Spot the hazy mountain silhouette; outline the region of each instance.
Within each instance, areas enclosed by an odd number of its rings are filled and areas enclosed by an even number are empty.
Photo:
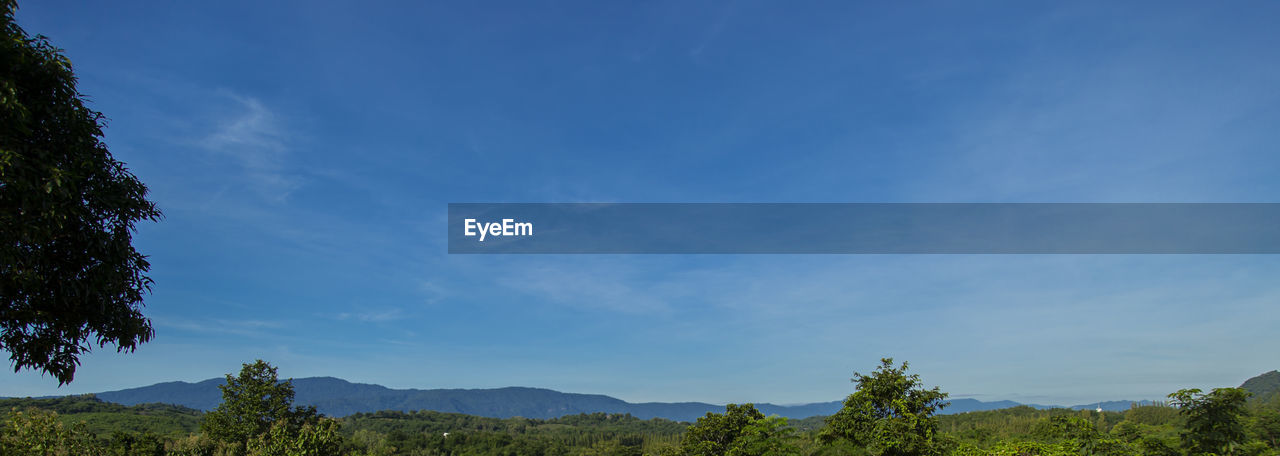
[[[541,388],[513,387],[489,389],[393,389],[378,385],[355,383],[332,377],[312,377],[293,380],[296,405],[314,405],[323,414],[340,417],[359,412],[428,410],[503,418],[517,416],[532,418],[552,418],[571,414],[600,412],[615,413],[628,413],[643,419],[658,417],[675,420],[691,421],[710,412],[723,413],[723,405],[695,402],[667,403],[657,402],[631,403],[605,395],[566,393]],[[207,411],[216,407],[221,401],[220,386],[224,379],[209,379],[198,383],[168,382],[137,388],[97,393],[102,400],[127,405],[146,403],[168,403]],[[795,418],[834,414],[841,407],[842,400],[796,405],[755,404],[763,413]],[[1006,408],[1023,404],[1011,401],[986,402],[974,399],[952,399],[942,413],[958,413]],[[1131,401],[1101,402],[1103,409],[1115,411],[1129,408]],[[1095,403],[1072,406],[1077,409],[1092,409],[1099,405]],[[1050,406],[1027,404],[1044,409]]]

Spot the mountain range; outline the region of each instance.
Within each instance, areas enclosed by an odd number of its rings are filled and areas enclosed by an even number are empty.
[[[542,419],[582,413],[627,413],[643,419],[662,418],[680,421],[693,421],[709,412],[724,412],[723,405],[695,402],[666,403],[660,402],[632,403],[605,395],[566,393],[542,388],[512,387],[489,389],[393,389],[378,385],[355,383],[332,377],[310,377],[291,380],[295,390],[295,405],[313,405],[326,415],[339,417],[361,412],[429,410],[501,418],[517,416]],[[148,403],[169,403],[207,411],[216,407],[222,400],[218,386],[224,383],[224,379],[211,379],[198,382],[166,382],[143,387],[97,393],[99,399],[125,405]],[[803,418],[819,415],[831,415],[841,408],[842,400],[797,405],[755,404],[766,415],[775,414],[790,418]],[[1037,408],[1058,407],[1009,401],[986,402],[974,399],[955,399],[940,413],[959,413],[1030,405]],[[1099,406],[1106,410],[1117,411],[1128,409],[1134,401],[1110,401],[1068,407],[1076,409],[1092,409]]]

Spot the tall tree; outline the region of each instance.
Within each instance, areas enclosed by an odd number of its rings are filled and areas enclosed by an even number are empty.
[[[1169,395],[1174,405],[1178,406],[1182,415],[1186,417],[1185,429],[1182,435],[1183,448],[1191,454],[1216,454],[1220,455],[1237,454],[1247,439],[1243,419],[1246,412],[1246,405],[1250,392],[1239,388],[1216,388],[1207,394],[1198,389],[1182,389]]]
[[[291,409],[294,393],[291,381],[279,381],[276,368],[261,360],[257,360],[252,364],[244,364],[238,376],[234,377],[227,373],[225,385],[220,385],[223,401],[217,408],[206,415],[201,427],[205,434],[218,441],[236,444],[245,444],[268,433],[274,426],[284,428],[275,433],[296,435],[304,425],[316,425],[320,419],[314,407]]]
[[[857,384],[856,392],[847,397],[840,411],[826,419],[827,425],[820,435],[824,441],[846,439],[857,445],[865,447],[871,455],[904,456],[941,454],[945,448],[939,436],[935,413],[950,403],[944,402],[948,395],[937,388],[925,389],[918,375],[906,375],[908,364],[904,361],[900,367],[895,367],[892,358],[884,358],[876,371],[869,375],[855,373],[852,381]]]
[[[799,450],[794,444],[794,430],[788,427],[786,418],[774,416],[766,417],[751,404],[727,404],[725,414],[708,413],[687,429],[677,453],[683,456],[774,456],[799,455]]]
[[[72,382],[81,354],[91,349],[90,339],[101,348],[109,344],[121,351],[131,351],[154,336],[150,322],[141,313],[143,295],[150,290],[149,263],[132,245],[132,233],[138,220],[158,220],[161,212],[146,198],[147,188],[110,154],[102,139],[103,115],[86,107],[69,60],[43,36],[30,37],[15,23],[16,0],[0,0],[2,39],[0,43],[0,350],[8,351],[14,370],[36,369],[52,375],[61,384]]]

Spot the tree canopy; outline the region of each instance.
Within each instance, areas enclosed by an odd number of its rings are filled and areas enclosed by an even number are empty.
[[[154,204],[146,199],[147,187],[111,155],[103,141],[104,115],[87,107],[68,58],[42,36],[31,37],[15,23],[16,1],[0,0],[0,34],[0,129],[0,349],[8,351],[15,371],[30,367],[52,375],[63,385],[72,381],[81,354],[91,349],[90,339],[100,347],[113,344],[120,351],[131,351],[154,336],[153,328],[140,311],[144,294],[150,290],[149,263],[132,245],[132,235],[138,220],[158,220],[161,214]]]
[[[1186,428],[1182,434],[1184,449],[1191,454],[1238,454],[1240,449],[1247,439],[1243,418],[1246,412],[1245,406],[1250,393],[1240,388],[1216,388],[1207,394],[1198,389],[1193,388],[1180,390],[1169,395],[1175,405],[1179,407],[1179,411],[1186,419]]]
[[[779,456],[800,454],[798,448],[793,444],[794,436],[794,429],[788,427],[786,418],[775,416],[766,417],[751,404],[727,404],[725,414],[708,413],[687,429],[676,454],[683,456]]]
[[[255,455],[297,454],[315,456],[337,454],[342,440],[337,434],[338,423],[323,418],[312,406],[293,408],[294,391],[291,380],[279,381],[276,367],[257,359],[253,364],[245,364],[236,378],[227,373],[225,385],[219,385],[224,401],[214,410],[205,415],[201,428],[208,437],[225,445],[232,453]]]
[[[824,440],[846,439],[859,446],[865,446],[871,455],[940,455],[944,448],[939,439],[935,412],[949,404],[944,400],[949,396],[938,388],[924,389],[918,375],[906,375],[908,364],[904,361],[900,367],[895,367],[891,358],[883,358],[879,368],[870,375],[854,374],[853,382],[858,383],[856,392],[847,397],[841,409],[826,420],[827,427],[821,435]]]
[[[279,381],[276,368],[260,359],[251,364],[244,364],[238,376],[226,375],[225,384],[219,386],[224,400],[217,408],[207,414],[200,428],[214,440],[243,443],[266,433],[276,424],[292,424],[296,429],[304,424],[315,422],[318,415],[313,407],[293,409],[294,390],[291,381]]]

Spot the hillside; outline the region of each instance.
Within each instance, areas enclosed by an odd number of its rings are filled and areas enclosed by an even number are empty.
[[[1262,403],[1270,402],[1280,394],[1280,371],[1273,370],[1246,380],[1240,387],[1248,391],[1252,394],[1250,400]]]
[[[56,412],[65,424],[84,422],[87,430],[91,432],[106,435],[116,431],[141,433],[146,432],[161,435],[186,435],[197,431],[203,412],[187,407],[155,403],[146,403],[126,406],[116,403],[106,402],[92,395],[34,399],[30,398],[14,399],[0,399],[0,411],[21,410],[32,408]]]

